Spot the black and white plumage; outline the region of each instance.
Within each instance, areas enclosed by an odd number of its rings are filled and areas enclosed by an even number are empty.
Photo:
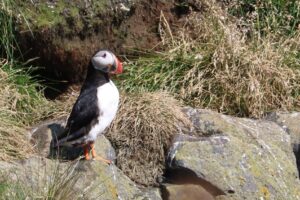
[[[115,74],[122,73],[122,64],[112,52],[105,50],[101,50],[94,55],[91,60],[88,69],[87,75],[85,81],[82,86],[80,94],[74,106],[68,119],[65,132],[57,138],[56,146],[70,145],[75,146],[82,145],[85,150],[85,155],[86,159],[89,159],[88,153],[91,148],[92,151],[92,156],[95,157],[94,146],[94,142],[99,134],[102,134],[104,130],[108,127],[114,118],[117,112],[119,101],[119,94],[118,90],[114,84],[110,79],[110,74]]]

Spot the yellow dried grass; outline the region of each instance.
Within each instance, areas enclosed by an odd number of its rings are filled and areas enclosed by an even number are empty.
[[[202,3],[206,10],[202,13],[192,12],[186,17],[186,25],[181,29],[170,31],[169,25],[161,13],[160,29],[161,37],[168,51],[147,59],[140,59],[131,63],[130,72],[121,85],[128,91],[155,91],[161,89],[167,90],[178,99],[182,100],[187,104],[196,107],[212,109],[224,113],[242,117],[250,117],[259,118],[268,112],[278,110],[300,110],[300,63],[298,53],[300,49],[299,38],[299,33],[292,37],[279,39],[271,34],[263,38],[259,37],[249,38],[238,26],[237,20],[231,16],[215,1],[203,1]]]
[[[163,92],[157,92],[153,93],[143,93],[122,95],[120,108],[116,117],[110,129],[106,135],[112,143],[116,150],[117,154],[117,166],[127,175],[136,182],[145,185],[151,185],[156,183],[158,177],[162,175],[165,168],[165,158],[169,146],[173,136],[179,132],[179,126],[190,126],[190,122],[181,109],[179,102],[168,94]]]
[[[67,115],[75,98],[69,98],[63,102],[61,101],[52,102],[47,100],[40,92],[33,90],[33,86],[29,83],[19,86],[12,81],[15,77],[17,71],[11,71],[9,74],[0,67],[0,139],[0,160],[13,160],[27,157],[33,153],[32,147],[29,141],[30,139],[29,132],[28,130],[30,126],[43,120],[50,118],[58,117]],[[21,87],[22,93],[20,90]]]

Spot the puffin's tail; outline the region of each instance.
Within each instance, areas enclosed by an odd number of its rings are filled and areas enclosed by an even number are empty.
[[[59,147],[60,145],[59,139],[56,137],[54,137],[52,138],[51,147],[55,149]]]
[[[76,131],[71,133],[69,130],[66,130],[57,137],[52,139],[53,143],[53,148],[57,148],[64,145],[70,144],[76,140],[84,136],[85,128],[85,127],[82,128]]]
[[[68,129],[63,130],[65,131],[58,133],[60,134],[53,134],[52,137],[51,147],[53,148],[57,148],[62,145],[61,139],[68,135],[69,132]]]

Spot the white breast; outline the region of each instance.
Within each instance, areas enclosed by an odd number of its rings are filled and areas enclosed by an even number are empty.
[[[96,140],[97,136],[103,132],[111,123],[112,121],[115,117],[118,109],[119,99],[119,94],[118,90],[112,81],[111,81],[107,83],[99,87],[98,87],[97,91],[98,105],[100,111],[98,119],[98,123],[94,125],[85,139],[86,142]]]

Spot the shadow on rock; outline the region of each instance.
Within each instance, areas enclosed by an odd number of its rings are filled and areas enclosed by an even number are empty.
[[[55,148],[53,148],[53,141],[61,135],[64,132],[65,128],[66,119],[47,121],[39,125],[32,129],[31,136],[31,142],[33,145],[36,153],[41,156],[53,159],[68,160],[73,160],[83,155],[83,148],[79,146],[79,147],[71,147],[66,146]],[[111,160],[115,160],[115,152],[110,143],[103,135],[102,135],[97,138],[95,145],[96,150],[99,155],[106,158]]]
[[[161,184],[161,188],[162,198],[165,200],[171,200],[188,199],[192,200],[194,199],[213,200],[217,196],[226,194],[223,191],[211,183],[200,177],[194,172],[186,168],[180,167],[182,168],[178,168],[168,169],[167,170],[164,175],[165,179],[165,183]]]
[[[65,129],[63,125],[62,127],[62,124],[56,123],[51,123],[53,124],[49,124],[48,127],[50,130],[52,139],[49,146],[49,151],[48,158],[58,158],[64,160],[73,160],[83,155],[83,148],[81,147],[75,147],[67,146],[55,148],[52,147],[54,146],[53,144],[56,139],[63,133]]]

